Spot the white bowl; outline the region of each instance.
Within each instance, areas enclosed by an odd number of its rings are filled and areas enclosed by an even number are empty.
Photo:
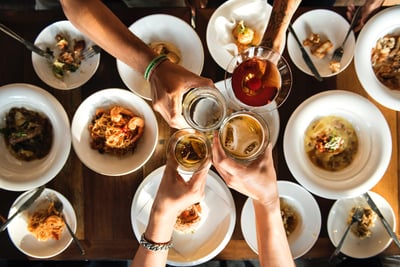
[[[18,83],[14,84],[10,84],[0,87],[0,128],[6,127],[5,117],[7,112],[13,107],[24,107],[30,110],[34,110],[46,115],[49,119],[53,128],[53,142],[52,147],[48,155],[43,158],[27,162],[15,158],[7,149],[3,135],[0,134],[0,165],[0,188],[15,191],[25,191],[42,185],[48,182],[56,176],[63,167],[69,155],[71,144],[70,125],[68,117],[63,107],[54,96],[43,89],[29,84]]]
[[[256,32],[260,34],[260,39],[262,38],[268,23],[271,14],[272,6],[263,0],[229,0],[218,7],[212,15],[208,23],[206,33],[206,40],[209,51],[214,60],[222,69],[226,70],[230,62],[237,53],[237,47],[235,44],[232,34],[232,30],[240,20],[244,20],[244,22]]]
[[[388,234],[378,216],[375,222],[375,226],[371,230],[372,233],[370,238],[361,239],[353,234],[350,230],[342,247],[341,252],[348,256],[355,258],[367,258],[377,255],[386,249],[392,241],[391,237]],[[360,205],[365,207],[369,206],[362,197],[357,197],[355,198],[349,198],[337,200],[330,209],[327,222],[327,228],[329,237],[334,246],[337,246],[347,226],[347,222],[351,209],[355,206]],[[388,202],[383,197],[376,193],[372,192],[368,192],[368,193],[375,203],[391,227],[394,232],[396,229],[396,224],[394,211]]]
[[[76,111],[73,118],[71,127],[72,135],[72,144],[75,152],[82,162],[90,169],[98,173],[111,176],[124,175],[135,171],[142,166],[149,160],[153,153],[157,144],[158,138],[158,124],[154,113],[148,103],[138,96],[127,90],[114,88],[111,88],[98,91],[87,98],[83,101]],[[144,133],[138,142],[133,153],[128,153],[122,156],[106,154],[100,154],[97,150],[90,148],[90,136],[88,127],[95,114],[97,108],[108,108],[115,105],[119,105],[129,109],[138,116],[144,119],[145,123]]]
[[[377,40],[387,34],[395,34],[400,35],[400,23],[399,19],[400,13],[400,6],[394,6],[394,7],[386,9],[378,13],[368,21],[359,34],[354,55],[355,69],[359,80],[366,92],[379,103],[384,106],[393,110],[400,111],[400,90],[391,90],[380,82],[377,78],[373,70],[371,63],[371,51],[373,47],[375,47]]]
[[[184,67],[194,73],[200,75],[202,71],[204,62],[204,50],[200,39],[196,32],[188,23],[179,18],[170,15],[162,14],[154,14],[142,18],[130,25],[129,29],[144,42],[147,44],[154,42],[167,42],[174,45],[181,52],[181,60],[178,64]],[[149,83],[144,79],[143,75],[139,73],[123,62],[117,59],[117,68],[120,76],[126,86],[135,93],[148,100],[151,100],[151,92]]]
[[[369,190],[378,183],[384,174],[390,161],[392,151],[391,134],[385,118],[377,107],[364,97],[348,91],[336,90],[322,92],[311,97],[298,106],[291,116],[286,127],[283,140],[284,155],[290,171],[298,182],[315,195],[330,199],[337,199],[345,197],[353,197]],[[350,122],[356,131],[358,139],[358,150],[351,164],[344,169],[334,172],[324,170],[315,166],[309,159],[304,148],[304,139],[306,130],[311,123],[321,117],[331,115],[339,116]]]
[[[48,188],[46,188],[30,207],[25,211],[18,215],[7,227],[8,233],[12,242],[20,251],[28,256],[39,258],[48,258],[53,257],[61,253],[70,245],[72,238],[66,227],[64,229],[59,240],[50,239],[46,241],[38,241],[28,230],[28,218],[27,214],[34,212],[39,205],[54,195],[63,203],[63,212],[66,220],[75,233],[77,226],[76,214],[71,204],[63,195],[56,191]],[[13,204],[10,209],[8,217],[12,216],[23,202],[27,200],[28,197],[32,195],[32,191],[25,192],[18,197]]]
[[[299,185],[288,181],[278,180],[278,186],[279,196],[282,198],[296,210],[300,218],[299,224],[291,235],[289,235],[288,240],[293,258],[296,259],[302,256],[310,250],[318,239],[321,227],[321,214],[318,204],[312,195],[302,187]],[[247,243],[254,252],[258,254],[254,209],[252,200],[248,197],[242,210],[241,219],[241,226],[242,232]]]
[[[170,250],[168,256],[167,263],[174,266],[191,266],[200,264],[210,260],[219,254],[225,247],[230,240],[236,221],[236,211],[234,201],[230,191],[222,180],[217,174],[210,170],[206,181],[204,205],[203,206],[208,212],[207,216],[197,229],[193,232],[184,234],[174,231],[172,238],[174,245]],[[137,190],[132,202],[131,211],[131,221],[135,236],[139,241],[146,227],[152,204],[162,177],[166,166],[162,166],[151,173],[146,177]]]
[[[317,58],[311,54],[309,47],[304,47],[309,54],[321,77],[330,77],[338,74],[345,69],[349,65],[353,58],[355,46],[355,37],[353,32],[351,32],[344,46],[344,53],[341,62],[341,67],[338,72],[332,73],[331,69],[329,68],[334,50],[342,44],[348,29],[350,25],[345,18],[333,11],[322,9],[316,9],[304,13],[295,20],[293,24],[293,28],[301,42],[309,37],[313,33],[320,34],[321,38],[321,41],[329,39],[332,42],[333,46],[332,50],[322,59]],[[313,76],[313,74],[306,64],[304,60],[300,49],[292,34],[289,32],[287,40],[287,47],[289,55],[294,64],[302,71],[307,74]]]
[[[93,76],[97,69],[100,61],[100,52],[90,58],[82,60],[81,64],[76,72],[72,72],[64,76],[63,79],[58,78],[54,75],[51,64],[47,60],[47,59],[37,54],[32,52],[32,61],[34,69],[39,78],[48,85],[56,89],[67,90],[76,88],[84,84]],[[48,48],[54,52],[59,50],[56,46],[56,35],[60,33],[64,33],[72,39],[81,40],[85,40],[87,48],[95,44],[92,41],[86,37],[68,21],[64,20],[53,23],[42,30],[37,37],[34,43],[45,51]],[[58,52],[53,54],[57,56]]]

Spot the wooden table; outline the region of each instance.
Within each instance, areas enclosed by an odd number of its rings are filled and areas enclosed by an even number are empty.
[[[67,250],[53,259],[131,259],[139,245],[133,234],[130,217],[130,209],[132,200],[137,188],[144,178],[155,169],[165,164],[165,149],[171,130],[157,113],[159,123],[159,138],[157,147],[151,159],[140,170],[125,176],[109,177],[95,173],[82,164],[72,149],[69,157],[63,169],[47,186],[58,191],[68,198],[76,211],[78,223],[77,236],[84,244],[87,254],[82,256],[73,244]],[[345,71],[335,77],[327,78],[321,83],[297,69],[285,50],[284,55],[290,64],[293,75],[293,85],[292,92],[285,104],[279,109],[281,124],[280,133],[274,151],[274,156],[278,175],[278,179],[296,182],[288,168],[283,155],[283,133],[289,117],[299,104],[312,95],[325,90],[342,89],[356,92],[366,97],[379,107],[387,120],[392,134],[392,156],[390,164],[382,180],[372,189],[386,198],[395,212],[397,222],[399,218],[399,154],[398,141],[400,137],[400,122],[399,113],[381,106],[369,97],[359,83],[352,63]],[[67,91],[52,89],[40,80],[33,70],[30,53],[23,46],[4,34],[0,34],[0,46],[3,52],[0,67],[0,86],[12,83],[30,83],[46,89],[61,102],[71,121],[76,109],[85,98],[98,90],[108,88],[127,88],[118,75],[115,58],[102,51],[100,66],[91,80],[82,87]],[[33,41],[42,29],[55,21],[64,20],[65,17],[61,10],[51,11],[29,11],[0,11],[1,22],[7,25],[26,38]],[[253,259],[257,257],[247,245],[240,230],[240,213],[246,197],[232,190],[236,205],[237,223],[231,240],[217,258],[230,260]],[[223,80],[224,72],[213,60],[208,51],[205,39],[207,22],[215,9],[199,9],[197,15],[196,30],[202,40],[205,52],[205,61],[202,75],[217,81]],[[139,18],[153,13],[164,13],[177,16],[190,23],[190,8],[139,8],[134,10],[115,7],[114,11],[127,26]],[[329,240],[326,228],[327,216],[333,201],[316,196],[322,215],[322,225],[320,235],[316,244],[304,257],[309,258],[328,257],[334,248]],[[19,259],[28,258],[14,247],[5,231],[0,236],[0,259]],[[0,214],[6,216],[11,205],[21,192],[14,192],[0,189]],[[392,244],[384,253],[395,254],[399,253],[399,249]],[[334,8],[339,14],[344,14],[345,8]],[[306,8],[300,8],[295,16],[305,12]]]

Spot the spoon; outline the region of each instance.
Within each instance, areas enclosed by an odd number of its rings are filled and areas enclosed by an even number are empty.
[[[54,201],[54,208],[58,211],[60,216],[64,222],[67,228],[75,243],[78,247],[82,255],[86,254],[85,253],[85,251],[82,245],[77,238],[75,234],[69,225],[64,216],[63,211],[63,204],[57,197]]]

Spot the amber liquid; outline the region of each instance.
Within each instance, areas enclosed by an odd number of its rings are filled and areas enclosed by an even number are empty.
[[[207,157],[207,147],[203,140],[195,136],[189,136],[183,136],[177,143],[174,151],[176,159],[181,166],[187,170],[195,170],[199,168],[203,164]]]
[[[251,58],[238,65],[233,72],[232,77],[232,85],[233,91],[237,99],[247,105],[256,107],[265,105],[273,101],[276,96],[281,85],[281,77],[278,69],[276,65],[267,60],[263,60],[256,58]]]

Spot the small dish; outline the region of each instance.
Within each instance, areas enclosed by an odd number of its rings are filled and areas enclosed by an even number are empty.
[[[206,33],[206,40],[209,51],[214,60],[222,69],[226,70],[229,64],[238,51],[232,35],[232,30],[240,20],[244,20],[247,25],[259,34],[260,43],[265,31],[271,14],[272,6],[265,1],[261,0],[245,0],[239,1],[233,0],[229,0],[218,7],[212,15],[208,23]]]
[[[377,107],[367,99],[357,94],[347,91],[335,90],[322,92],[311,97],[298,106],[289,119],[284,133],[283,142],[284,155],[290,171],[298,182],[315,195],[330,199],[336,199],[348,197],[353,197],[369,190],[378,183],[384,174],[390,161],[392,152],[391,133],[385,118]],[[320,117],[334,115],[344,118],[353,126],[358,138],[358,150],[350,165],[340,171],[329,171],[318,167],[313,164],[306,153],[304,145],[305,132],[311,123]]]
[[[57,175],[63,167],[69,156],[71,144],[70,125],[67,114],[60,102],[52,95],[43,89],[33,85],[21,83],[3,85],[0,89],[0,128],[6,127],[5,117],[11,108],[16,107],[22,107],[45,114],[49,119],[53,127],[53,140],[52,147],[48,155],[43,158],[30,161],[24,161],[17,159],[11,154],[6,146],[3,135],[0,134],[0,166],[0,188],[13,191],[22,191],[29,190],[47,183]]]
[[[366,25],[362,29],[358,37],[354,57],[355,68],[358,79],[367,93],[380,104],[390,109],[400,111],[400,90],[391,90],[380,82],[377,78],[372,68],[371,61],[371,53],[372,49],[375,45],[377,40],[387,34],[395,34],[400,35],[400,24],[398,19],[400,15],[400,6],[393,6],[395,7],[388,8],[378,13],[368,21]]]
[[[205,192],[204,205],[208,211],[208,213],[204,220],[194,232],[182,233],[174,231],[172,238],[174,241],[174,245],[169,251],[167,263],[174,266],[191,266],[200,264],[210,260],[220,253],[225,247],[229,241],[233,232],[236,221],[236,212],[234,201],[229,189],[223,181],[217,174],[210,170],[206,181]],[[151,208],[160,182],[162,178],[165,167],[164,165],[151,173],[146,177],[137,190],[132,202],[131,211],[131,223],[137,240],[140,240],[141,235],[145,230]]]
[[[174,45],[181,52],[181,59],[179,64],[194,73],[200,75],[202,71],[204,62],[204,50],[200,38],[191,26],[186,22],[174,16],[163,14],[155,14],[141,18],[129,26],[130,31],[132,32],[147,44],[154,42],[167,42]],[[116,60],[117,68],[120,76],[124,83],[130,90],[147,100],[152,100],[151,95],[150,86],[143,76],[126,64],[118,59]]]
[[[71,127],[73,148],[79,158],[87,167],[96,172],[105,175],[113,176],[124,175],[135,171],[146,163],[152,155],[156,147],[158,139],[158,124],[154,112],[146,101],[133,93],[127,90],[115,88],[101,90],[91,95],[83,101],[76,111],[73,118]],[[100,154],[97,150],[90,148],[90,143],[89,124],[92,120],[97,108],[107,108],[118,105],[129,109],[138,116],[145,120],[144,132],[137,144],[135,150],[131,153],[121,156],[106,154]]]
[[[291,205],[298,213],[300,218],[299,223],[288,239],[293,258],[296,259],[302,256],[310,250],[318,239],[321,227],[321,215],[319,207],[316,201],[312,195],[302,187],[292,182],[279,180],[278,185],[279,196],[284,199],[284,201]],[[256,230],[255,227],[254,210],[252,200],[248,197],[242,210],[241,219],[241,226],[242,232],[247,243],[254,252],[258,254]]]
[[[270,141],[270,142],[274,147],[276,143],[279,135],[280,127],[280,120],[279,113],[277,108],[270,110],[266,108],[265,109],[259,108],[258,110],[257,108],[257,113],[265,120],[269,127]],[[223,80],[216,83],[215,82],[215,87],[224,95],[225,99],[229,99],[228,96],[227,92],[225,88],[225,81]],[[241,110],[242,108],[236,104],[231,101],[228,101],[228,108],[232,109],[233,110]]]
[[[387,248],[393,240],[390,237],[379,218],[377,217],[375,222],[375,226],[371,229],[371,236],[361,239],[355,235],[350,231],[346,238],[341,250],[341,252],[350,257],[357,258],[365,258],[372,257],[379,254]],[[331,208],[328,216],[327,227],[329,237],[334,246],[337,246],[347,226],[347,222],[351,209],[355,206],[368,207],[368,205],[362,197],[357,197],[353,198],[345,198],[336,201]],[[376,204],[392,228],[394,232],[396,228],[395,214],[389,203],[379,194],[372,192],[368,192],[368,193]]]
[[[46,188],[39,197],[28,209],[17,216],[15,218],[8,226],[7,230],[11,240],[16,247],[24,254],[36,258],[51,258],[61,253],[70,245],[72,238],[65,226],[59,240],[52,239],[45,241],[38,241],[28,229],[28,213],[31,213],[35,211],[43,201],[48,201],[53,194],[62,202],[64,207],[63,212],[66,219],[74,233],[76,231],[77,225],[76,214],[71,204],[63,195],[56,191],[48,188]],[[32,190],[24,193],[18,197],[10,208],[9,217],[16,212],[18,208],[28,197],[32,195]]]
[[[344,46],[344,53],[341,62],[341,67],[338,72],[332,73],[329,62],[330,64],[334,50],[341,45],[350,26],[347,20],[337,13],[329,10],[321,9],[315,9],[302,14],[293,23],[293,28],[301,42],[309,37],[312,33],[319,34],[322,40],[330,40],[334,47],[329,51],[323,59],[320,59],[310,53],[309,47],[304,47],[309,54],[321,77],[330,77],[338,74],[345,69],[346,69],[352,60],[355,48],[355,37],[353,32],[351,32]],[[287,43],[287,47],[289,55],[294,64],[302,71],[307,74],[313,77],[313,74],[302,57],[302,54],[300,49],[292,34],[288,34]]]
[[[32,63],[35,71],[41,80],[51,87],[62,90],[74,89],[83,85],[95,74],[100,62],[100,53],[97,54],[87,59],[83,59],[77,71],[66,74],[62,79],[56,77],[53,72],[52,65],[47,60],[47,59],[35,53],[32,53]],[[60,32],[71,39],[84,40],[87,48],[95,44],[86,37],[68,21],[66,20],[56,22],[48,26],[41,31],[34,42],[39,47],[44,50],[48,48],[53,51],[55,56],[58,57],[59,50],[56,46],[57,42],[55,38]]]

